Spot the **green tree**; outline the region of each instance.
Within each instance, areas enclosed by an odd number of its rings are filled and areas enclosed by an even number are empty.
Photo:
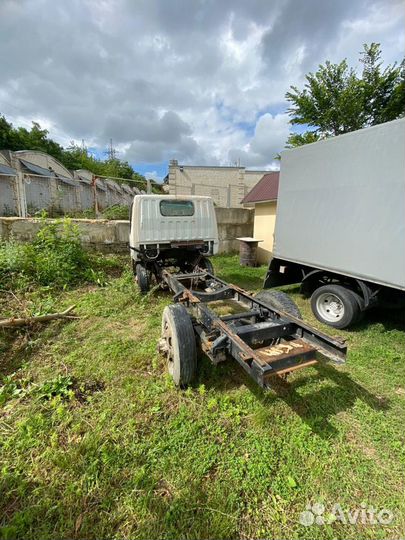
[[[396,119],[405,114],[405,58],[398,67],[395,63],[382,70],[381,51],[378,43],[372,43],[370,46],[364,45],[361,61],[363,65],[362,80],[364,92],[364,103],[367,125],[374,125]]]
[[[37,122],[32,122],[32,126],[30,130],[22,127],[14,128],[12,124],[8,122],[4,116],[0,116],[0,148],[12,150],[14,151],[27,149],[41,151],[45,152],[62,161],[64,149],[57,143],[48,137],[49,132],[45,129],[42,129]]]
[[[87,148],[79,146],[72,142],[70,147],[64,150],[64,153],[61,161],[67,168],[72,170],[79,169],[86,169],[97,175],[103,176],[107,176],[106,163],[89,154]]]
[[[326,61],[325,65],[320,65],[317,73],[309,73],[306,77],[306,83],[301,91],[293,85],[285,98],[291,103],[288,112],[291,117],[290,124],[310,125],[311,131],[298,136],[292,134],[288,141],[289,147],[314,142],[314,136],[327,137],[342,134],[368,126],[393,120],[405,114],[405,59],[399,66],[395,63],[382,69],[380,44],[364,45],[360,60],[364,67],[360,77],[354,69],[349,67],[346,60],[336,64]]]
[[[105,164],[105,170],[106,174],[114,177],[123,178],[127,178],[129,179],[133,177],[134,171],[132,167],[128,162],[119,160],[118,158],[114,158],[106,161]]]
[[[42,129],[40,125],[36,122],[32,122],[32,126],[30,130],[23,128],[18,128],[18,132],[20,140],[24,147],[23,149],[27,149],[41,151],[49,154],[57,159],[62,160],[63,158],[63,147],[48,137],[49,133],[47,129]]]
[[[8,122],[4,116],[0,115],[0,149],[6,149],[15,150],[16,144],[16,138],[12,124]]]
[[[0,149],[6,149],[14,151],[21,150],[34,150],[44,152],[56,158],[66,167],[71,170],[82,169],[86,169],[100,176],[110,176],[121,178],[137,180],[136,185],[145,190],[146,182],[144,176],[136,172],[130,164],[117,158],[103,161],[88,153],[87,149],[72,142],[68,148],[64,148],[56,142],[49,138],[49,132],[41,127],[37,122],[32,122],[32,126],[30,130],[22,127],[15,128],[4,116],[0,114]]]
[[[316,132],[308,131],[301,134],[295,133],[291,133],[288,138],[286,144],[286,148],[291,148],[300,146],[318,141],[320,137]]]

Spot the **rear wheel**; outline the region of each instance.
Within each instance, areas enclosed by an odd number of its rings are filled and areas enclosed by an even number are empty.
[[[206,257],[201,256],[200,260],[197,265],[200,269],[205,270],[210,274],[215,276],[214,271],[215,273],[214,268],[212,262]]]
[[[311,308],[316,318],[321,322],[330,326],[341,329],[346,328],[359,320],[361,316],[361,312],[359,300],[359,296],[353,291],[340,285],[325,285],[315,290],[311,297]]]
[[[262,290],[254,296],[270,307],[280,311],[282,311],[299,319],[303,319],[301,313],[298,307],[294,301],[285,293],[281,291],[271,290]]]
[[[166,357],[168,370],[176,385],[180,386],[184,386],[190,383],[193,379],[195,375],[197,367],[197,353],[195,335],[191,319],[185,307],[180,304],[175,304],[166,307],[163,313],[161,338],[159,344],[159,349]]]
[[[142,294],[144,294],[148,292],[150,288],[150,282],[147,270],[144,266],[138,263],[135,270],[137,282],[139,287]]]

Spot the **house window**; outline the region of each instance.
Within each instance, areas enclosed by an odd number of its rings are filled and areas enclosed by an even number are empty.
[[[160,211],[162,216],[176,217],[181,216],[194,216],[194,205],[192,201],[182,200],[167,200],[160,202]]]

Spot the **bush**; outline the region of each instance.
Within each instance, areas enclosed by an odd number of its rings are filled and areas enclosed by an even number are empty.
[[[29,244],[20,244],[13,241],[4,242],[0,244],[0,287],[7,288],[23,288],[32,283],[59,288],[64,288],[80,282],[95,282],[101,284],[105,282],[104,274],[100,271],[94,269],[95,261],[81,246],[78,229],[70,220],[65,218],[43,226],[37,234],[33,242]]]
[[[105,219],[114,220],[128,220],[129,218],[129,210],[128,206],[124,205],[114,205],[109,207],[103,211],[103,216]]]

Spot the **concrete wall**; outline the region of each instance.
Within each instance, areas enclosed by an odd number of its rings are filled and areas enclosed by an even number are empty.
[[[125,220],[119,221],[76,219],[72,220],[79,228],[81,240],[85,247],[107,252],[128,252],[129,222]],[[246,209],[228,209],[216,208],[219,237],[219,249],[221,253],[231,252],[238,250],[238,242],[236,238],[240,236],[252,236],[253,230],[253,211]],[[12,238],[17,241],[27,242],[32,240],[41,227],[42,221],[34,218],[0,217],[0,239],[7,240]]]
[[[199,195],[210,196],[218,207],[231,208],[242,208],[241,200],[268,171],[249,171],[242,167],[223,167],[193,166],[179,165],[176,160],[172,160],[169,165],[169,174],[168,179],[169,193],[173,195]]]
[[[262,240],[258,245],[257,259],[260,264],[268,263],[272,255],[274,238],[274,234],[276,217],[277,203],[275,202],[270,202],[256,203],[254,213],[254,230],[253,235],[255,239]]]
[[[237,251],[239,250],[239,243],[237,239],[238,237],[253,236],[253,223],[254,211],[250,209],[236,208],[215,208],[218,226],[219,246],[220,253],[227,253]]]

